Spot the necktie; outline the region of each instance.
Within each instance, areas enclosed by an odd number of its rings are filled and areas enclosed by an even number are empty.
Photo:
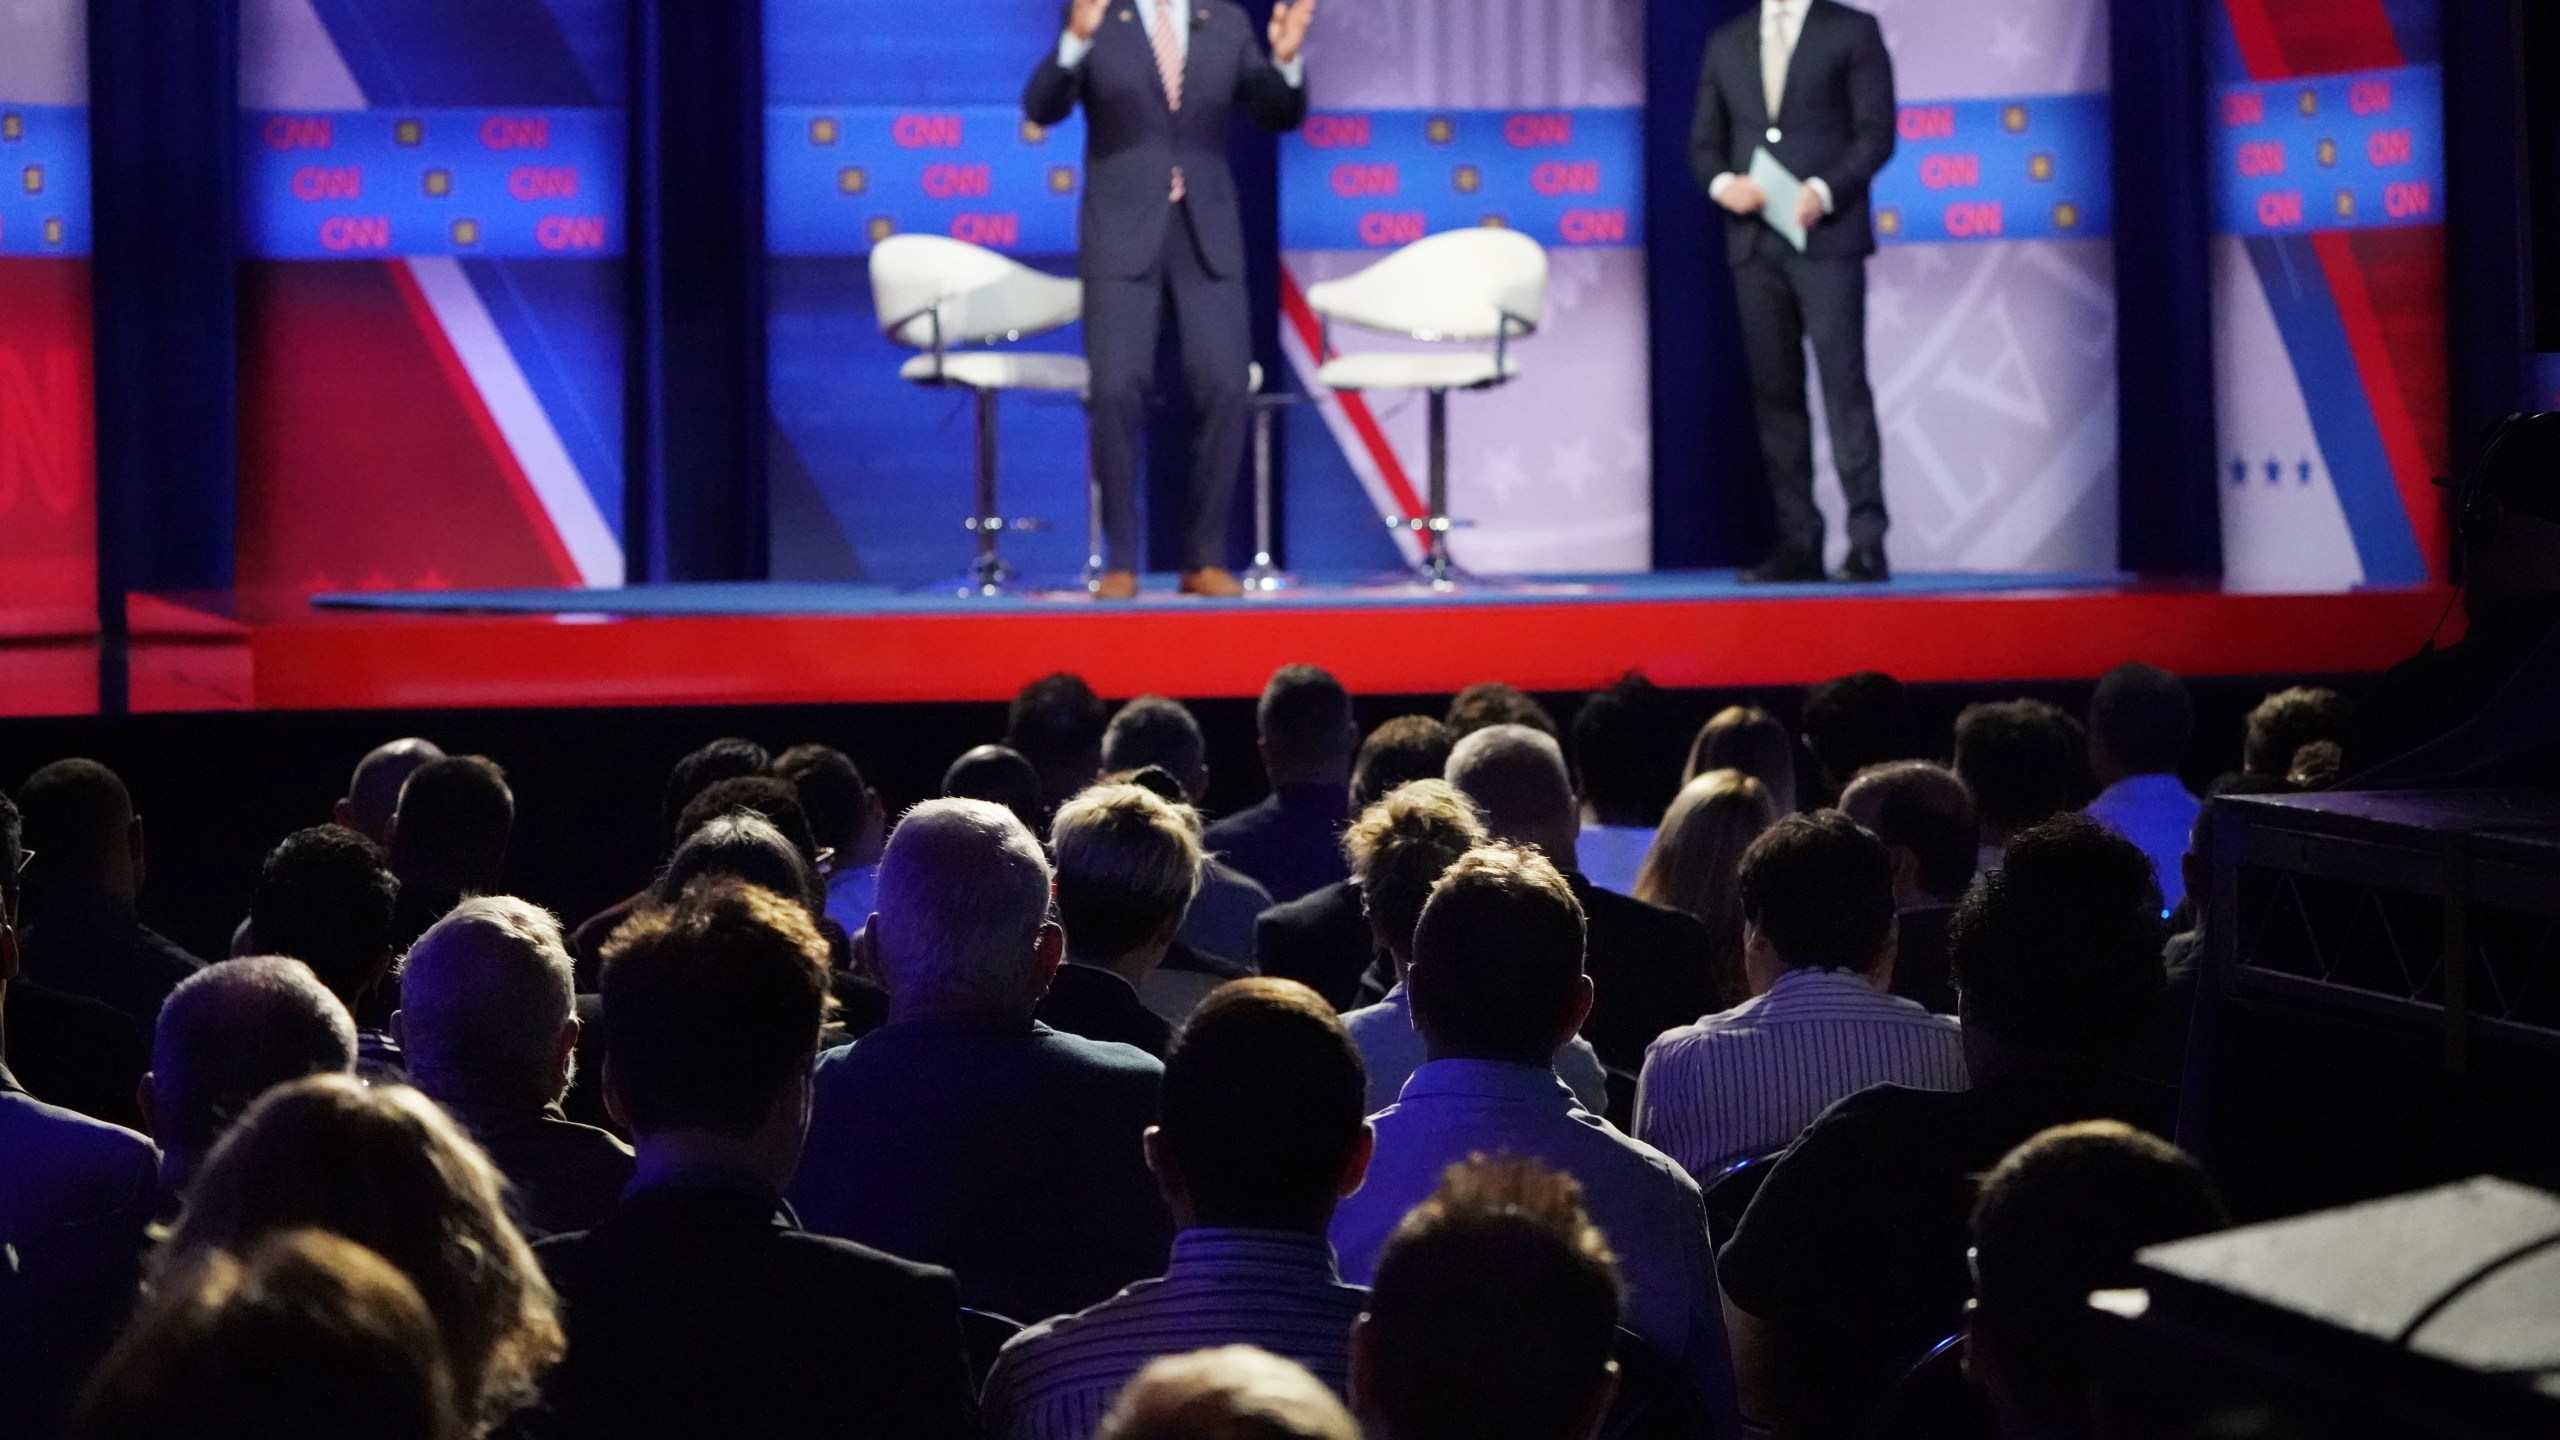
[[[1761,55],[1766,112],[1774,124],[1779,115],[1786,77],[1793,47],[1785,7],[1772,7],[1767,12],[1762,40]]]
[[[1183,74],[1183,53],[1175,32],[1170,0],[1156,0],[1152,41],[1154,53],[1169,107],[1178,113],[1182,102]],[[1184,199],[1185,189],[1181,169],[1177,165],[1172,172],[1169,203],[1179,203]]]

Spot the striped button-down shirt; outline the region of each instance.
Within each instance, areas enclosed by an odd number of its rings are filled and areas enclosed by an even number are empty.
[[[1704,1180],[1727,1161],[1783,1149],[1831,1104],[1875,1084],[1890,1083],[1930,1090],[1963,1090],[1968,1083],[1958,1022],[1877,990],[1865,977],[1842,971],[1806,969],[1786,972],[1765,995],[1661,1035],[1648,1049],[1639,1082],[1637,1134]]]
[[[1306,1367],[1339,1395],[1347,1392],[1348,1334],[1366,1302],[1367,1291],[1339,1280],[1332,1246],[1320,1235],[1256,1229],[1193,1228],[1177,1236],[1165,1276],[1135,1284],[1094,1307],[1029,1328],[1003,1347],[987,1382],[981,1407],[989,1433],[1001,1440],[1087,1440],[1125,1383],[1154,1358],[1232,1344],[1255,1345]]]

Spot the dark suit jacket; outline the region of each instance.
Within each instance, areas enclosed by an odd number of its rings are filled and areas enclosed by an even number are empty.
[[[1607,1067],[1631,1073],[1640,1071],[1646,1047],[1666,1029],[1691,1023],[1717,1008],[1707,931],[1693,916],[1595,887],[1575,872],[1566,877],[1585,910],[1587,922],[1586,967],[1594,982],[1595,1001],[1582,1033]]]
[[[1059,966],[1048,992],[1037,1008],[1036,1020],[1059,1031],[1091,1040],[1130,1045],[1161,1060],[1172,1037],[1172,1026],[1142,1002],[1136,989],[1116,973],[1089,965],[1070,963]]]
[[[1279,132],[1295,129],[1308,110],[1305,92],[1288,84],[1270,60],[1248,15],[1232,0],[1189,0],[1193,14],[1180,110],[1170,108],[1147,32],[1135,8],[1152,0],[1116,0],[1093,39],[1093,49],[1073,71],[1058,66],[1054,45],[1025,86],[1023,109],[1034,124],[1057,125],[1081,104],[1086,116],[1085,191],[1080,210],[1079,274],[1088,279],[1144,277],[1158,262],[1173,209],[1167,202],[1174,168],[1183,172],[1188,210],[1207,268],[1218,277],[1240,276],[1244,262],[1242,226],[1228,153],[1232,111],[1240,105],[1258,123]]]
[[[1713,32],[1705,53],[1691,143],[1691,168],[1702,188],[1718,173],[1747,173],[1754,150],[1765,145],[1779,162],[1801,179],[1821,178],[1832,194],[1833,210],[1810,231],[1806,255],[1832,258],[1868,255],[1875,250],[1868,198],[1869,183],[1894,153],[1896,116],[1891,60],[1875,17],[1831,0],[1811,0],[1790,63],[1777,118],[1768,115],[1760,65],[1760,8],[1757,4]],[[1760,217],[1727,214],[1728,259],[1737,265],[1751,255],[1766,224]],[[1765,133],[1775,125],[1781,137],[1772,143]]]
[[[1256,922],[1255,959],[1261,974],[1298,981],[1317,991],[1340,1012],[1359,1005],[1361,975],[1376,957],[1374,938],[1357,887],[1347,878],[1265,911]]]
[[[135,1130],[145,1128],[137,1100],[138,1082],[149,1066],[149,1035],[144,1025],[106,1003],[21,979],[8,985],[6,1007],[0,1009],[8,1063],[28,1092],[47,1102]]]
[[[1348,876],[1348,867],[1340,848],[1340,836],[1349,819],[1347,789],[1336,784],[1282,786],[1262,801],[1208,826],[1205,847],[1264,886],[1276,904],[1289,902]]]
[[[1937,1014],[1956,1015],[1958,1001],[1950,965],[1951,926],[1956,907],[1950,904],[1932,904],[1899,912],[1897,953],[1891,993],[1917,1002]]]
[[[438,1102],[467,1128],[513,1186],[519,1221],[529,1234],[539,1236],[583,1230],[615,1211],[635,1169],[632,1150],[607,1130],[569,1120],[558,1106],[530,1108],[483,1104],[465,1098],[437,1096]]]
[[[951,1273],[797,1229],[771,1196],[744,1189],[666,1185],[635,1190],[614,1215],[590,1230],[544,1240],[535,1251],[561,1299],[569,1353],[544,1386],[544,1407],[521,1426],[528,1433],[577,1440],[639,1440],[643,1437],[970,1437],[976,1430],[975,1399],[960,1328],[957,1287]]]

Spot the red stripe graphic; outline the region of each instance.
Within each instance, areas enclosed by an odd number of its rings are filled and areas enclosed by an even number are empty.
[[[1353,392],[1335,392],[1335,397],[1378,470],[1391,495],[1407,519],[1425,519],[1428,511],[1367,405],[1364,394]],[[1284,316],[1309,354],[1320,363],[1325,359],[1322,327],[1291,272],[1284,266],[1280,272]]]
[[[2442,509],[2420,428],[2408,405],[2408,390],[2394,360],[2364,270],[2353,250],[2351,233],[2331,231],[2311,236],[2400,496],[2431,574],[2442,574],[2444,546]]]

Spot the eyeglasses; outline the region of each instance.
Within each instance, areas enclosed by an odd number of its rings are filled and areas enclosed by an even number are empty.
[[[15,880],[22,877],[35,857],[36,851],[21,847],[11,879]]]

